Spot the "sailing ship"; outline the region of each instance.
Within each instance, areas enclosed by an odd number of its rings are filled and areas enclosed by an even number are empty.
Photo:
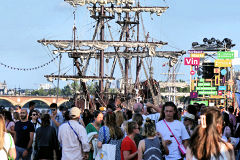
[[[156,104],[162,102],[162,99],[159,86],[153,78],[153,67],[150,65],[146,66],[143,61],[147,58],[167,58],[169,61],[168,66],[173,69],[178,62],[179,57],[185,54],[185,51],[160,51],[161,47],[168,44],[167,42],[159,41],[149,41],[149,31],[147,34],[144,27],[142,14],[146,13],[155,14],[160,17],[169,7],[167,6],[142,6],[140,1],[135,2],[132,0],[65,0],[65,2],[76,8],[87,6],[92,18],[96,21],[95,29],[91,40],[80,40],[76,38],[76,30],[77,30],[75,22],[73,28],[73,40],[45,40],[47,39],[38,40],[38,42],[46,46],[52,46],[56,49],[52,50],[54,54],[62,54],[67,53],[69,57],[73,59],[77,71],[77,75],[45,75],[46,78],[50,80],[68,79],[76,81],[80,81],[83,91],[83,95],[90,108],[95,108],[95,106],[91,99],[86,83],[89,80],[99,81],[99,87],[97,94],[99,98],[98,102],[102,105],[106,105],[108,98],[107,93],[107,89],[110,88],[111,80],[114,80],[114,73],[117,63],[121,71],[123,86],[119,93],[123,97],[139,97],[141,93],[141,85],[139,78],[140,70],[143,69],[146,79],[146,85],[151,93],[153,102]],[[86,75],[91,59],[96,59],[100,62],[99,69],[99,75]],[[121,29],[119,35],[113,37],[111,31],[109,23],[110,21],[114,21]],[[109,74],[104,71],[104,64],[110,60],[108,59],[113,59],[112,66]],[[136,67],[136,72],[135,79],[128,75],[132,67]],[[140,25],[143,25],[144,36],[143,40],[140,39]],[[106,39],[105,34],[107,31],[112,39]],[[131,65],[131,61],[136,58],[136,66]],[[135,80],[134,84],[131,80]]]

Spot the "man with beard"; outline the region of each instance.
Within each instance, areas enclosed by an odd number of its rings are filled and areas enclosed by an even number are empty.
[[[24,160],[30,160],[31,158],[32,151],[32,147],[34,131],[34,125],[29,121],[28,120],[28,114],[26,109],[21,109],[20,116],[20,121],[16,122],[14,130],[15,130],[15,134],[14,138],[16,147],[17,154],[17,158],[15,159],[17,160],[21,158]]]

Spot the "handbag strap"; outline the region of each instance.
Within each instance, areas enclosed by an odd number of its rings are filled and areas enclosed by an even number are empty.
[[[8,152],[4,146],[3,149],[5,152],[9,160],[13,160],[13,158],[11,158],[8,154]],[[10,140],[10,149],[12,146],[12,139],[10,134],[8,133]]]
[[[81,140],[80,140],[78,135],[69,122],[68,120],[68,123],[70,127],[73,131],[77,137],[78,140],[81,146],[82,146],[82,144]]]
[[[106,130],[104,125],[103,127],[104,137],[104,143],[107,144],[111,141],[111,136],[110,138],[107,142],[106,134]]]
[[[104,143],[106,143],[106,133],[105,126],[103,126],[104,139]]]
[[[177,139],[168,125],[165,120],[163,120],[169,130],[175,139],[178,144],[179,146],[180,144]]]

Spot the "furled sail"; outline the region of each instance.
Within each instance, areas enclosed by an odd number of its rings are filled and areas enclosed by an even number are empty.
[[[96,4],[98,3],[100,5],[104,5],[110,3],[112,3],[118,5],[125,4],[132,5],[134,2],[134,0],[66,0],[64,1],[75,7],[79,5],[82,6],[88,4]]]
[[[125,13],[134,12],[138,12],[136,13],[145,12],[149,12],[153,14],[154,12],[157,16],[161,16],[161,14],[165,12],[169,7],[131,7],[127,8],[117,7],[107,7],[103,8],[108,12],[113,14],[114,13],[120,13],[127,12]],[[101,8],[99,7],[94,7],[96,8],[90,7],[88,7],[88,9],[91,13],[93,16],[95,12],[100,12]]]
[[[99,50],[103,50],[108,48],[109,47],[120,47],[135,48],[139,47],[144,48],[148,48],[151,55],[154,55],[155,53],[155,49],[156,47],[160,48],[164,45],[167,45],[167,42],[161,42],[163,41],[157,42],[149,42],[131,41],[130,42],[124,41],[98,41],[76,40],[75,42],[75,46],[79,48],[82,47],[88,47],[93,48]],[[73,40],[38,40],[38,42],[43,44],[44,45],[52,45],[57,48],[60,49],[72,49],[73,44]]]

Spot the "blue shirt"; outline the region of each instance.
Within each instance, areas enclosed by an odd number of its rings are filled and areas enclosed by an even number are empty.
[[[64,121],[64,119],[62,115],[58,113],[57,114],[55,118],[55,119],[59,124],[60,122],[60,126]],[[55,124],[51,118],[50,125],[55,128],[56,133],[58,133],[58,128]]]

